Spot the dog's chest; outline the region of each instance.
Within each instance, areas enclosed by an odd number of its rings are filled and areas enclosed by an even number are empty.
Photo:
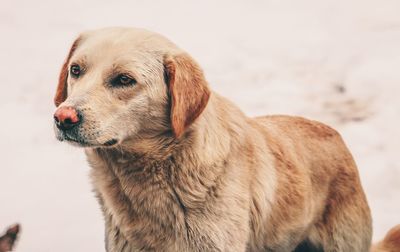
[[[160,163],[154,163],[150,166],[139,160],[136,161],[128,158],[111,156],[100,156],[94,153],[87,153],[89,162],[92,166],[92,180],[105,216],[106,224],[106,240],[110,251],[120,251],[122,246],[148,251],[172,250],[183,251],[186,237],[184,212],[177,196],[168,180],[167,167]]]

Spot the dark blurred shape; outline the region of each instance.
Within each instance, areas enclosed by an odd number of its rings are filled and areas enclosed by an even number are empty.
[[[18,234],[20,230],[20,226],[19,224],[15,224],[9,227],[4,235],[0,237],[0,252],[3,252],[12,251],[14,245],[16,240],[17,240]]]

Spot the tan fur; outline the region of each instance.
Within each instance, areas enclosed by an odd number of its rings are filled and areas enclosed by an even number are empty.
[[[71,106],[80,111],[84,122],[71,132],[56,132],[58,138],[84,147],[92,170],[92,181],[104,214],[106,226],[106,251],[323,251],[369,251],[371,236],[371,216],[354,161],[339,134],[324,124],[298,117],[276,116],[248,118],[234,104],[210,90],[201,69],[190,56],[162,36],[145,30],[125,28],[109,28],[85,33],[80,36],[79,45],[67,58],[67,68],[74,62],[86,70],[77,80],[67,76],[68,97],[56,98],[60,106]],[[138,81],[135,85],[116,88],[109,85],[109,78],[120,72],[127,73]]]
[[[67,57],[62,67],[59,75],[59,79],[57,87],[56,94],[54,100],[54,105],[59,106],[67,97],[67,82],[68,70],[68,66],[70,59],[78,46],[79,38],[74,41],[74,42],[71,47]]]
[[[379,242],[372,247],[371,252],[399,252],[400,250],[400,225],[397,225],[390,230],[382,241]]]
[[[202,71],[188,54],[180,54],[164,59],[164,65],[167,71],[169,91],[171,98],[172,105],[171,106],[171,121],[174,134],[178,137],[180,137],[184,131],[201,113],[204,109],[208,101],[210,94],[207,83],[205,81]]]

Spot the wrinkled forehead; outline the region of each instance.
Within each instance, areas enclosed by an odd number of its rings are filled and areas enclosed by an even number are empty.
[[[154,33],[143,30],[131,29],[105,29],[85,33],[81,35],[78,45],[76,50],[71,58],[71,62],[82,62],[89,65],[101,65],[114,64],[153,65],[158,62],[162,61],[163,55],[169,51],[174,50],[175,46],[162,36]]]

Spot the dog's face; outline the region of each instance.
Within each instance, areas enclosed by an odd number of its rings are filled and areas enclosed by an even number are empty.
[[[204,109],[207,103],[210,93],[201,70],[191,58],[162,36],[144,30],[123,28],[109,28],[82,34],[73,45],[62,69],[55,99],[55,103],[58,107],[55,114],[56,135],[59,140],[65,140],[83,146],[90,147],[109,146],[121,143],[127,139],[149,135],[157,135],[170,132],[179,138]]]

